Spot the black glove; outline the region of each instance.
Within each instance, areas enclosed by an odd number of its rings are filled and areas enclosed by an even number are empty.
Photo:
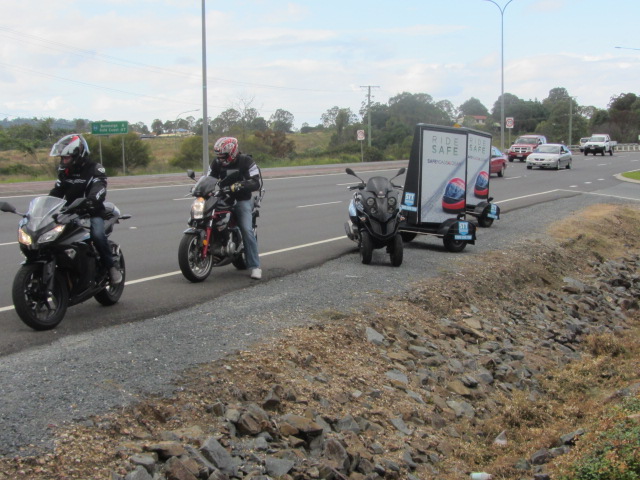
[[[91,199],[87,199],[84,205],[83,206],[83,211],[84,209],[87,213],[91,214],[95,213],[97,206],[97,202]]]

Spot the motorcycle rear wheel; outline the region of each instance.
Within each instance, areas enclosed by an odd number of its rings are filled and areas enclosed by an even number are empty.
[[[69,292],[62,274],[56,272],[54,277],[53,290],[48,296],[44,292],[46,287],[42,283],[42,264],[28,264],[21,266],[14,279],[12,290],[13,303],[17,314],[24,323],[35,330],[41,331],[53,329],[62,321],[68,308]]]
[[[211,272],[213,263],[213,259],[210,254],[204,259],[202,259],[202,245],[197,235],[184,235],[181,240],[178,253],[179,266],[184,277],[188,280],[195,283],[204,281],[208,277]]]
[[[117,258],[114,254],[114,265],[120,272],[122,276],[122,280],[120,283],[113,285],[110,283],[101,291],[93,297],[101,304],[105,306],[110,306],[116,304],[119,300],[124,290],[126,273],[124,256],[121,249]]]

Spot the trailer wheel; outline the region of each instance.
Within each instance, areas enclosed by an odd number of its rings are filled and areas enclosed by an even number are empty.
[[[481,217],[478,217],[478,225],[483,228],[489,228],[493,224],[494,220],[495,219],[483,216],[479,216]]]
[[[460,252],[464,250],[467,244],[467,242],[463,240],[456,240],[453,236],[449,235],[445,235],[443,238],[443,242],[445,247],[449,252],[456,253]]]

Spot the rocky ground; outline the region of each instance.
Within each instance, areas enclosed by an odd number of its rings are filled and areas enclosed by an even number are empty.
[[[640,208],[603,205],[552,226],[550,240],[466,259],[454,273],[415,285],[411,292],[358,316],[326,311],[313,326],[286,330],[277,343],[260,344],[220,361],[185,373],[172,398],[147,398],[133,406],[56,431],[56,449],[40,457],[0,459],[0,478],[149,480],[240,479],[462,479],[474,472],[489,472],[496,479],[553,479],[559,466],[578,452],[581,438],[596,426],[599,417],[624,396],[640,396],[640,273]]]

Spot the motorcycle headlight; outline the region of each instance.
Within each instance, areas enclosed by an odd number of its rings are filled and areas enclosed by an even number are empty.
[[[391,207],[395,207],[397,203],[397,201],[396,197],[392,196],[391,195],[388,199],[388,205]]]
[[[18,239],[19,243],[24,245],[29,246],[32,244],[32,240],[30,235],[26,234],[20,227],[18,230]]]
[[[370,198],[367,198],[366,203],[369,207],[373,207],[371,206],[375,205],[375,199],[371,197],[369,197]]]
[[[58,225],[40,236],[37,241],[38,244],[41,244],[53,241],[63,232],[65,225]]]
[[[192,218],[197,219],[202,219],[204,214],[205,200],[203,197],[198,197],[193,203],[191,209],[191,214]]]

